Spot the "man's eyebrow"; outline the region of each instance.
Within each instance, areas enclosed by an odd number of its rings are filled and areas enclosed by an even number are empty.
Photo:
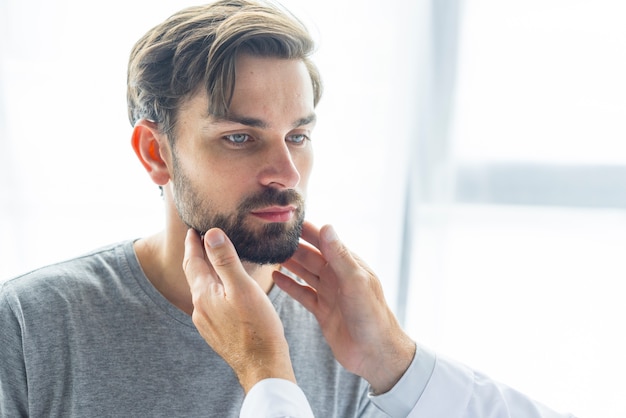
[[[251,127],[262,128],[267,128],[267,123],[259,119],[231,114],[220,116],[212,116],[211,119],[212,119],[211,124],[222,123],[235,123]]]
[[[295,128],[311,124],[315,122],[316,122],[316,115],[315,113],[311,113],[311,114],[307,116],[297,120],[293,125],[294,129]]]
[[[251,127],[260,128],[264,129],[268,128],[268,123],[260,119],[249,117],[242,116],[234,114],[229,114],[221,116],[212,116],[211,119],[212,119],[211,124],[222,123],[235,123]],[[305,117],[299,119],[294,122],[292,126],[295,128],[307,125],[316,122],[316,113],[312,113]]]

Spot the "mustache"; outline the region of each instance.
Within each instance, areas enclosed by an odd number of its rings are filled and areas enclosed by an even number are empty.
[[[238,213],[243,213],[268,206],[276,205],[281,206],[293,205],[301,210],[304,206],[304,197],[294,189],[280,190],[273,188],[266,188],[259,192],[244,199],[240,204],[238,208]]]

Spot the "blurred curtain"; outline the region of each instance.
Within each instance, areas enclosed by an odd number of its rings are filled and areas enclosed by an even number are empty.
[[[456,82],[460,23],[463,0],[430,0],[421,3],[423,7],[416,16],[424,16],[417,26],[415,35],[421,40],[416,45],[419,65],[415,75],[417,79],[415,94],[417,104],[413,122],[413,134],[408,145],[407,184],[405,195],[404,232],[402,239],[397,305],[397,313],[401,323],[405,322],[413,264],[421,262],[416,257],[414,235],[419,233],[416,225],[419,221],[417,208],[422,204],[451,204],[454,188],[454,171],[450,131],[453,114]]]

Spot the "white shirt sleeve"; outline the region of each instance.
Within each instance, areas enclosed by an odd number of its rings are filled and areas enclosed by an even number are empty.
[[[372,402],[380,409],[393,418],[509,418],[513,417],[534,418],[573,418],[572,415],[559,414],[509,387],[494,381],[483,375],[461,364],[439,357],[428,351],[418,347],[412,363],[397,384],[387,393],[380,395],[369,395]],[[312,418],[313,414],[305,395],[297,385],[289,381],[281,379],[266,379],[259,382],[250,390],[243,403],[240,418]]]
[[[401,378],[391,390],[383,394],[375,395],[370,392],[369,396],[373,403],[381,410],[391,417],[407,417],[411,410],[414,408],[428,384],[435,367],[436,357],[431,353],[417,346],[415,355],[408,369]]]
[[[401,379],[391,391],[383,395],[370,397],[376,406],[394,418],[480,418],[484,417],[497,418],[521,417],[528,418],[572,418],[572,415],[559,414],[509,387],[494,381],[483,375],[465,366],[450,360],[444,359],[418,347],[418,354]],[[427,380],[424,384],[424,372]],[[420,365],[420,360],[426,364]]]
[[[313,413],[304,393],[295,383],[287,380],[275,378],[270,378],[262,380],[255,384],[244,399],[240,413],[240,418],[314,418]]]

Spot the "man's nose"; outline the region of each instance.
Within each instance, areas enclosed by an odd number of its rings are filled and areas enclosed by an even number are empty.
[[[280,188],[294,188],[300,183],[300,173],[294,161],[292,153],[286,142],[283,140],[278,143],[269,146],[263,156],[264,160],[262,169],[259,174],[261,183],[265,186]]]

